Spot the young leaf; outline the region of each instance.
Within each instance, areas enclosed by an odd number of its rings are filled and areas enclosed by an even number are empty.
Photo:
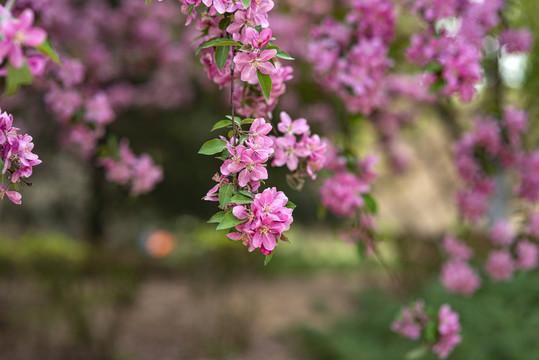
[[[225,212],[223,211],[219,211],[210,218],[207,222],[208,223],[220,223],[222,220],[225,214]]]
[[[277,49],[277,51],[276,56],[283,59],[288,60],[295,60],[294,58],[290,56],[287,52],[283,51],[284,50]]]
[[[216,229],[219,230],[229,229],[246,221],[246,219],[242,220],[237,218],[229,211],[224,214],[223,218],[219,224]]]
[[[187,10],[187,15],[190,16],[192,15],[192,11],[193,11],[195,5],[193,4],[189,5],[189,6]]]
[[[267,255],[265,256],[264,265],[265,266],[270,262],[273,256],[273,252],[269,255]]]
[[[217,67],[218,67],[221,71],[226,63],[230,49],[230,46],[220,46],[215,49],[215,54],[214,54]]]
[[[18,68],[13,67],[10,63],[7,67],[6,87],[4,95],[6,96],[10,96],[16,93],[20,85],[31,84],[33,79],[31,72],[27,63],[25,62],[22,67]]]
[[[267,74],[262,74],[257,68],[257,74],[258,80],[262,90],[264,96],[268,102],[271,94],[272,82],[271,76]]]
[[[58,56],[51,44],[48,38],[42,44],[37,47],[37,49],[44,53],[46,55],[57,64],[60,65],[60,61]]]
[[[233,192],[234,188],[232,184],[224,184],[220,187],[219,192],[219,201],[220,207],[224,209],[230,202]]]
[[[289,201],[285,204],[285,207],[292,209],[292,210],[296,208],[296,206],[293,202]]]
[[[363,198],[367,211],[373,214],[376,214],[377,212],[377,204],[375,200],[372,196],[372,195],[368,193],[364,193],[363,195],[362,193],[362,198]]]
[[[290,243],[290,241],[288,237],[286,235],[282,234],[281,235],[281,236],[279,240],[289,243]]]
[[[231,203],[242,204],[250,204],[253,200],[253,198],[241,194],[237,194],[233,196],[230,201]]]
[[[226,143],[224,140],[220,139],[213,139],[204,143],[200,149],[198,153],[200,154],[207,155],[213,155],[222,152],[226,147]]]
[[[246,124],[250,124],[254,122],[254,119],[252,118],[248,118],[241,120],[241,125]]]
[[[213,38],[199,45],[195,52],[195,55],[199,55],[198,54],[202,49],[211,47],[228,46],[232,45],[235,46],[239,46],[244,45],[241,43],[230,39],[224,38]]]
[[[251,1],[253,0],[242,0],[242,4],[244,9],[246,9],[251,5]]]
[[[218,122],[212,127],[211,131],[213,131],[221,128],[228,127],[232,125],[232,122],[229,120],[222,120]]]
[[[145,5],[147,5],[151,3],[153,1],[151,0],[146,0],[145,3]]]

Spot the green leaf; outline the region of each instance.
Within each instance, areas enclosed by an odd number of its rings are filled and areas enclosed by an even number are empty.
[[[233,192],[234,188],[232,184],[224,184],[220,187],[219,192],[219,201],[220,207],[224,209],[230,202]]]
[[[211,130],[212,131],[222,128],[231,126],[232,124],[231,120],[221,120],[214,125]]]
[[[247,190],[242,190],[238,191],[238,192],[243,195],[252,198],[250,199],[254,199],[254,197],[252,193]]]
[[[424,69],[425,72],[439,73],[441,72],[443,68],[442,67],[439,63],[435,62],[430,62],[432,63],[427,64]]]
[[[292,210],[296,208],[296,206],[293,202],[289,201],[288,201],[285,206],[286,207],[292,209]]]
[[[288,60],[295,60],[294,58],[290,56],[287,52],[283,51],[284,50],[277,49],[277,51],[276,56],[283,59]]]
[[[219,230],[229,229],[246,221],[248,219],[241,220],[234,216],[231,211],[229,211],[224,214],[223,218],[219,224],[216,229]]]
[[[3,160],[0,158],[0,175],[3,169],[4,165],[4,164]]]
[[[231,23],[232,22],[231,17],[224,17],[224,18],[220,20],[219,25],[219,29],[225,31],[226,31],[226,29]]]
[[[428,351],[429,347],[425,345],[421,345],[420,347],[415,348],[411,350],[405,354],[405,359],[408,360],[416,360],[426,355]]]
[[[16,93],[18,89],[21,85],[31,84],[33,79],[30,69],[26,61],[20,68],[16,68],[9,64],[7,66],[6,88],[4,94],[6,96],[10,96]]]
[[[429,320],[425,325],[424,329],[423,330],[423,338],[429,343],[433,343],[436,341],[437,333],[437,325],[435,321],[433,320]]]
[[[265,256],[264,265],[265,266],[270,262],[273,256],[273,252],[269,255],[267,255]]]
[[[364,242],[359,239],[358,238],[357,245],[357,252],[360,259],[363,259],[365,256],[365,252],[366,248]]]
[[[242,4],[244,9],[246,9],[251,5],[251,1],[253,0],[242,0]]]
[[[429,89],[430,94],[431,93],[435,93],[445,87],[446,83],[444,79],[443,78],[439,78],[436,82],[433,83]]]
[[[211,47],[228,46],[232,45],[235,46],[239,46],[244,45],[241,43],[230,39],[224,38],[212,38],[198,46],[195,52],[195,55],[199,55],[198,54],[202,49]]]
[[[194,8],[194,4],[193,4],[189,5],[189,6],[187,10],[187,15],[190,16],[192,15],[192,12]]]
[[[246,124],[250,124],[254,122],[254,119],[252,118],[248,118],[241,120],[241,125]]]
[[[241,118],[237,116],[234,117],[234,118],[237,125],[240,125],[241,123]],[[230,120],[232,120],[232,116],[230,115],[226,115],[226,118]]]
[[[264,97],[269,101],[272,85],[272,80],[269,74],[262,74],[257,68],[257,74],[258,80],[262,90]]]
[[[246,196],[242,194],[237,194],[233,196],[230,201],[231,203],[242,204],[250,204],[253,200],[253,198],[251,197]]]
[[[218,153],[222,151],[226,148],[226,141],[225,141],[221,139],[213,139],[204,143],[200,149],[198,153],[200,154],[207,155],[213,155]]]
[[[145,5],[147,5],[151,3],[153,1],[151,0],[146,0],[145,3]]]
[[[46,55],[57,64],[60,65],[61,63],[59,58],[56,52],[52,46],[49,39],[46,39],[42,44],[37,47],[37,49],[44,53]]]
[[[222,220],[225,214],[225,211],[219,211],[210,218],[207,222],[208,223],[220,223]]]
[[[365,193],[361,195],[364,201],[367,211],[373,214],[376,214],[377,212],[377,204],[375,200],[370,193]]]
[[[222,70],[225,64],[228,57],[228,55],[230,51],[230,46],[220,46],[215,49],[215,53],[214,55],[216,64],[220,71],[221,70]]]

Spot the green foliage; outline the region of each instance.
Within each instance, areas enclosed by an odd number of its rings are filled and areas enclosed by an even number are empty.
[[[60,60],[56,52],[52,46],[48,38],[42,44],[37,47],[37,49],[44,53],[46,55],[57,64],[60,65]]]
[[[429,304],[436,307],[446,303],[460,314],[463,341],[447,359],[454,360],[513,360],[535,360],[539,351],[539,344],[537,340],[537,329],[539,325],[539,310],[537,306],[539,299],[539,289],[536,285],[539,280],[539,273],[533,273],[519,273],[513,281],[508,283],[493,283],[487,280],[476,294],[470,298],[449,294],[435,281],[416,293],[409,294],[408,298],[414,299],[423,298]],[[402,299],[394,298],[383,292],[367,289],[358,297],[357,306],[358,312],[338,322],[335,327],[327,331],[322,331],[305,328],[300,331],[302,342],[301,351],[307,351],[308,359],[357,360],[380,360],[409,358],[415,352],[422,352],[420,343],[405,339],[390,331],[390,325],[403,305]],[[433,360],[437,357],[429,351],[422,359]],[[431,328],[429,332],[436,330]]]
[[[220,71],[221,70],[222,70],[225,64],[229,54],[230,50],[230,46],[220,46],[215,49],[215,58],[216,64]]]
[[[6,96],[10,96],[15,94],[21,85],[27,85],[32,83],[33,79],[30,69],[26,60],[23,65],[19,68],[14,67],[10,64],[7,65],[6,87],[4,95]]]
[[[200,149],[198,153],[200,154],[207,155],[213,155],[222,152],[226,147],[226,141],[225,141],[221,139],[213,139],[204,143]]]
[[[234,188],[232,184],[223,184],[219,189],[219,203],[221,208],[224,209],[230,202],[233,195]]]
[[[240,46],[244,45],[240,42],[225,38],[212,38],[198,46],[195,52],[195,55],[199,55],[198,54],[202,49],[212,47],[231,46]]]
[[[223,230],[231,228],[242,223],[246,221],[246,219],[242,220],[237,218],[233,215],[231,211],[229,211],[224,214],[223,218],[219,224],[216,229],[219,230]]]
[[[262,90],[263,94],[267,101],[268,100],[269,100],[271,92],[272,84],[272,80],[269,74],[262,74],[257,68],[257,77]]]
[[[252,0],[242,0],[242,4],[244,9],[247,9],[251,4]]]

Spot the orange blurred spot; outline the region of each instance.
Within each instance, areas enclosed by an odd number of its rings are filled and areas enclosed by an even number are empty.
[[[176,238],[172,233],[165,230],[156,230],[148,236],[146,240],[145,245],[146,250],[150,256],[157,258],[162,258],[168,255],[174,248],[176,244]]]

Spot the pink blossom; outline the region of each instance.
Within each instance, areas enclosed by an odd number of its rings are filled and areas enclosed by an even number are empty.
[[[443,242],[443,247],[445,251],[452,259],[457,260],[461,260],[465,261],[470,259],[473,255],[473,250],[465,244],[465,243],[450,235],[445,235]]]
[[[479,288],[481,281],[477,272],[464,261],[460,260],[451,260],[443,265],[441,272],[441,281],[445,288],[451,292],[466,296],[470,296],[472,294]]]
[[[490,239],[494,244],[502,246],[508,246],[512,244],[515,238],[515,234],[512,228],[510,223],[506,220],[497,220],[494,224],[490,232]]]
[[[410,306],[401,309],[401,313],[398,319],[391,324],[391,330],[407,338],[414,340],[419,339],[426,323],[428,322],[429,318],[425,311],[425,305],[423,300],[418,300]]]
[[[90,122],[102,125],[108,124],[114,120],[115,115],[111,107],[107,97],[105,93],[99,92],[94,97],[87,101],[86,105],[86,109],[85,118]]]
[[[538,262],[539,250],[537,245],[527,240],[523,240],[517,243],[516,249],[517,259],[516,263],[516,267],[523,270],[531,270],[537,267]]]
[[[280,132],[286,134],[290,133],[291,134],[300,135],[309,132],[310,128],[305,119],[301,118],[293,121],[287,113],[283,111],[280,114],[280,120],[281,120],[277,126]]]
[[[485,268],[490,277],[495,281],[505,281],[510,280],[512,276],[515,269],[515,265],[512,257],[510,253],[504,250],[498,250],[496,251],[491,251],[488,258],[486,263]]]
[[[514,53],[525,52],[529,51],[533,42],[533,37],[530,31],[527,29],[521,28],[523,29],[507,29],[503,30],[499,36],[500,46],[508,53]]]
[[[246,82],[253,83],[257,83],[257,70],[264,74],[272,74],[275,68],[268,60],[272,59],[276,54],[278,50],[272,49],[270,50],[264,50],[260,52],[257,51],[249,53],[238,53],[234,58],[234,62],[241,73],[241,80]]]
[[[346,172],[336,174],[333,178],[328,178],[321,188],[320,191],[321,198],[323,205],[332,211],[337,215],[343,217],[352,217],[360,207],[361,208],[364,204],[361,194],[368,192],[369,188],[368,184],[360,180],[356,175]]]
[[[254,48],[258,49],[263,47],[267,45],[270,40],[272,33],[271,29],[267,28],[263,29],[260,33],[252,27],[248,27],[245,31],[246,35],[246,40],[251,43]]]
[[[439,358],[444,359],[451,353],[455,346],[461,342],[461,337],[459,333],[461,329],[459,320],[459,316],[456,312],[452,311],[450,306],[444,303],[441,307],[438,313],[438,337],[435,344],[432,347],[432,351],[437,354]]]
[[[539,212],[534,212],[530,217],[526,229],[527,233],[536,238],[539,238]]]
[[[32,10],[26,8],[18,18],[9,18],[9,14],[1,14],[4,18],[0,26],[0,32],[2,35],[2,39],[0,42],[0,62],[7,58],[14,67],[19,68],[23,65],[24,58],[22,46],[36,47],[42,44],[46,39],[47,35],[45,31],[39,28],[32,26],[34,21],[34,14]]]
[[[12,201],[14,203],[18,205],[21,205],[22,201],[21,202],[22,196],[19,192],[15,191],[7,191],[6,187],[0,186],[0,200],[3,199],[4,195],[7,195],[8,199]]]

